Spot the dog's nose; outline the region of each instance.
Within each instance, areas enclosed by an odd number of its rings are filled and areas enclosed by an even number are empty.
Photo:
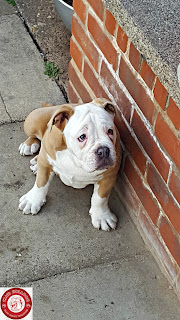
[[[99,158],[99,159],[103,159],[108,158],[110,153],[110,149],[108,147],[104,146],[105,147],[99,147],[96,152]]]

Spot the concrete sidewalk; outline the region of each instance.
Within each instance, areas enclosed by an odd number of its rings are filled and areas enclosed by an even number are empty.
[[[91,186],[82,190],[77,190],[67,187],[56,177],[52,181],[46,204],[37,216],[24,216],[17,210],[19,197],[29,190],[36,179],[29,169],[29,163],[30,157],[21,157],[17,150],[19,145],[25,138],[22,121],[31,110],[40,106],[43,101],[47,101],[55,103],[65,103],[64,98],[56,84],[44,75],[43,61],[29,34],[13,8],[9,8],[4,0],[0,0],[0,60],[1,64],[0,79],[0,147],[1,155],[0,178],[1,205],[0,214],[0,287],[7,286],[33,287],[33,309],[34,319],[39,320],[69,319],[78,320],[124,320],[128,319],[147,320],[178,320],[180,316],[179,301],[151,255],[145,246],[138,232],[126,213],[115,191],[113,191],[110,200],[110,207],[118,217],[119,222],[116,231],[108,232],[97,231],[92,225],[88,214],[92,190]]]

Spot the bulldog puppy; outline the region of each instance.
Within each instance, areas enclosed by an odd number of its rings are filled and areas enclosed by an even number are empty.
[[[25,133],[30,137],[20,145],[19,149],[20,155],[31,155],[35,153],[40,149],[39,154],[30,161],[32,172],[37,173],[35,183],[33,187],[30,191],[20,198],[19,208],[25,214],[37,214],[46,200],[48,189],[54,173],[58,174],[61,180],[67,185],[76,188],[83,188],[90,184],[94,184],[94,191],[91,200],[91,207],[89,212],[91,216],[93,227],[107,231],[116,227],[117,218],[110,210],[108,206],[108,201],[111,190],[115,183],[121,160],[121,150],[119,133],[114,123],[115,108],[111,102],[105,99],[94,99],[91,103],[79,105],[67,104],[56,106],[48,106],[32,111],[25,121],[24,126]]]

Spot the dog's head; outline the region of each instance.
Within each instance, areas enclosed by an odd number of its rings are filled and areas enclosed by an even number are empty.
[[[78,161],[83,169],[88,172],[93,172],[97,170],[103,170],[107,169],[115,164],[116,160],[115,141],[116,143],[116,130],[114,122],[115,109],[112,103],[105,99],[96,99],[90,103],[79,105],[74,108],[74,113],[69,119],[65,126],[63,131],[68,149],[71,153],[76,163]]]

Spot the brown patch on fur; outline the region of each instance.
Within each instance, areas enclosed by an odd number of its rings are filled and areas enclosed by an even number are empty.
[[[120,136],[118,131],[116,127],[116,133],[117,135],[115,148],[116,150],[117,159],[116,160],[116,164],[114,167],[110,167],[104,174],[102,179],[98,182],[99,186],[98,191],[98,195],[102,198],[107,197],[105,198],[109,197],[111,190],[114,185],[116,181],[117,175],[120,165],[122,154],[122,152],[120,142]]]
[[[53,160],[56,160],[56,153],[57,151],[61,151],[67,149],[67,147],[64,135],[62,131],[60,130],[55,126],[53,126],[51,132],[50,132],[47,130],[44,135],[42,140],[42,144],[41,148],[43,148]]]
[[[30,137],[35,138],[42,140],[42,138],[44,134],[47,129],[47,125],[53,116],[63,111],[63,109],[68,109],[68,108],[73,110],[73,105],[63,104],[65,105],[54,106],[41,108],[33,110],[27,117],[24,123],[24,130],[26,134]],[[52,121],[52,126],[53,124],[53,119]]]
[[[48,163],[47,157],[44,148],[41,148],[40,152],[37,159],[37,163],[38,167],[37,174],[36,183],[38,188],[45,186],[49,180],[50,176],[50,175],[53,170],[52,166]]]
[[[38,158],[38,162],[41,162],[41,156],[42,154],[44,159],[47,159],[47,153],[52,159],[56,160],[56,152],[66,149],[67,147],[63,131],[68,120],[72,116],[74,112],[74,108],[78,104],[67,104],[55,106],[48,104],[44,103],[42,108],[36,109],[29,114],[25,121],[24,126],[24,132],[30,137],[26,141],[27,145],[31,145],[34,143],[38,143],[40,144],[39,140],[41,140],[41,147],[40,152]],[[47,177],[49,174],[49,168],[45,176],[45,182],[48,182]],[[44,183],[40,179],[40,184]],[[38,166],[38,173],[39,171],[39,164]]]

